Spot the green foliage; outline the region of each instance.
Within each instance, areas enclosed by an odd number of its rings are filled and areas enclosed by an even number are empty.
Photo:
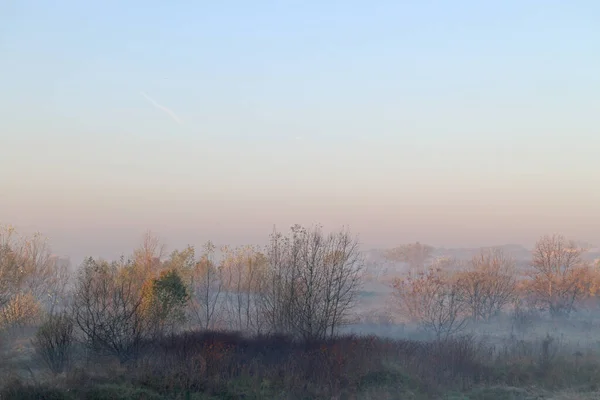
[[[189,297],[187,289],[178,273],[172,270],[167,272],[153,282],[154,292],[161,303],[173,307],[185,305]]]
[[[190,297],[189,291],[178,272],[174,270],[166,270],[159,277],[151,281],[150,308],[151,318],[157,331],[162,333],[167,329],[172,329],[179,323],[185,321],[185,308]]]
[[[168,271],[159,278],[153,281],[153,293],[162,313],[161,315],[165,318],[182,310],[185,306],[189,298],[189,294],[187,289],[178,273],[172,270]]]

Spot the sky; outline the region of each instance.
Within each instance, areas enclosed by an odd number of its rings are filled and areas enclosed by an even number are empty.
[[[531,245],[543,234],[556,232],[598,245],[600,241],[600,27],[600,2],[551,0],[459,1],[177,1],[58,1],[5,0],[0,3],[0,223],[13,224],[23,232],[40,231],[48,236],[55,252],[77,259],[88,255],[111,257],[130,251],[150,229],[172,249],[209,240],[219,244],[265,243],[274,226],[283,231],[293,224],[322,224],[326,230],[351,229],[366,247],[387,247],[416,240],[438,246],[477,246],[508,243]]]

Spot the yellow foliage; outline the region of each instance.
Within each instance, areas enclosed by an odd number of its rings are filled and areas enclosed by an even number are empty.
[[[25,294],[19,294],[12,298],[0,311],[0,327],[6,328],[17,325],[21,326],[34,324],[41,317],[42,311],[39,303],[32,294],[27,293]]]

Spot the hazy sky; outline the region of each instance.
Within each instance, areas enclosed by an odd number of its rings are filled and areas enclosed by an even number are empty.
[[[544,233],[559,232],[598,245],[600,238],[600,2],[594,0],[416,1],[74,1],[0,1],[0,222],[48,234],[56,251],[77,258],[87,254],[110,256],[131,249],[147,228],[156,231],[172,248],[207,241],[236,244],[264,242],[274,224],[283,229],[295,223],[321,223],[331,230],[347,224],[369,248],[417,240],[437,245],[466,246],[513,242],[529,245]]]

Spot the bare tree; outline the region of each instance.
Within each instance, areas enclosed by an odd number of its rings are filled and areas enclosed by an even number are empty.
[[[142,310],[143,300],[142,294],[138,287],[135,274],[131,273],[132,264],[121,265],[95,260],[89,258],[84,263],[79,273],[76,285],[72,307],[72,314],[76,325],[83,333],[88,343],[93,350],[105,351],[118,357],[121,362],[125,362],[136,356],[140,345],[148,329],[147,322]]]
[[[325,311],[330,337],[333,337],[337,329],[348,321],[349,313],[356,304],[358,293],[363,281],[364,262],[360,252],[358,241],[350,236],[349,232],[339,232],[329,236],[329,249],[325,256],[325,285],[326,289],[325,296]]]
[[[412,271],[419,272],[423,271],[427,262],[431,259],[434,251],[434,247],[417,242],[408,244],[401,245],[386,252],[386,258],[392,261],[407,263]]]
[[[21,248],[21,268],[23,268],[27,277],[25,284],[27,290],[31,292],[37,299],[43,300],[47,300],[52,294],[53,289],[57,288],[63,283],[58,281],[57,270],[57,257],[53,257],[47,243],[47,238],[43,237],[40,233],[36,233],[32,236],[24,239]]]
[[[470,312],[473,320],[483,319],[488,320],[499,313],[514,298],[516,285],[515,260],[505,255],[501,249],[483,249],[478,256],[473,257],[467,270],[459,272],[457,276],[462,298]]]
[[[443,340],[463,330],[466,325],[468,315],[458,282],[450,273],[439,268],[430,267],[427,271],[414,274],[410,274],[405,278],[398,278],[394,284],[394,295],[397,300],[402,311],[409,317],[410,321],[435,334],[438,340]]]
[[[292,331],[290,317],[292,314],[292,299],[295,295],[295,287],[294,285],[296,269],[291,264],[297,261],[296,249],[292,248],[290,238],[284,237],[281,233],[274,231],[270,237],[270,242],[266,250],[268,264],[264,288],[261,298],[261,305],[270,332],[288,333]]]
[[[582,259],[583,250],[573,241],[567,240],[563,235],[545,235],[537,242],[533,252],[532,265],[533,269],[532,280],[530,288],[536,298],[552,315],[569,314],[574,308],[577,301],[586,293],[585,282],[580,279],[584,274],[585,265]]]
[[[222,306],[221,302],[224,283],[222,273],[222,267],[215,263],[214,258],[215,246],[209,241],[204,247],[204,253],[200,259],[195,265],[191,280],[191,310],[196,319],[197,323],[204,329],[214,329],[216,325],[216,318]]]
[[[161,267],[161,261],[165,251],[165,245],[161,243],[160,239],[150,231],[148,231],[144,234],[142,244],[134,252],[133,258],[136,266],[141,274],[148,276],[152,275],[156,275]]]
[[[294,334],[305,339],[317,339],[334,335],[339,327],[344,323],[356,300],[362,280],[363,259],[358,250],[358,242],[346,231],[324,235],[319,227],[309,230],[295,224],[289,237],[284,237],[275,231],[267,252],[269,263],[269,285],[264,297],[265,301],[266,313],[274,330]]]
[[[223,262],[223,277],[227,294],[225,301],[230,324],[233,329],[244,332],[261,333],[265,330],[265,323],[262,312],[262,293],[265,283],[267,260],[266,256],[251,245],[233,249],[225,248],[224,252],[225,256]]]

